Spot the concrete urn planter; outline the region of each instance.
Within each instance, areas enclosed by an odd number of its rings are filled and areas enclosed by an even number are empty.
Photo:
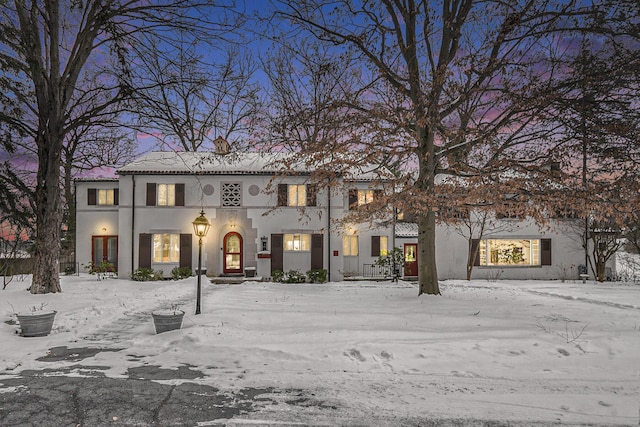
[[[154,321],[156,334],[181,328],[182,321],[185,313],[183,310],[157,310],[151,313]]]
[[[42,310],[26,313],[19,313],[16,315],[20,326],[22,336],[27,337],[41,337],[49,335],[57,312],[53,310]]]

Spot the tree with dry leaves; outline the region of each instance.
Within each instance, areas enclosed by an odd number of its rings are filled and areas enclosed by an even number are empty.
[[[546,141],[550,130],[539,125],[540,115],[548,105],[548,92],[567,70],[557,66],[557,55],[576,55],[572,49],[560,50],[559,44],[606,26],[624,25],[609,1],[588,5],[571,1],[531,0],[512,1],[444,0],[438,2],[411,0],[381,0],[364,2],[308,0],[280,0],[276,14],[287,22],[292,32],[282,39],[292,40],[310,36],[327,44],[336,55],[348,54],[356,60],[360,86],[342,101],[334,103],[334,109],[344,112],[345,120],[354,118],[360,138],[338,138],[323,147],[307,143],[299,149],[309,153],[330,151],[357,153],[360,161],[375,164],[405,165],[405,172],[390,187],[401,189],[383,200],[405,210],[414,210],[418,219],[419,293],[439,294],[435,241],[436,209],[448,197],[437,186],[436,175],[450,175],[463,178],[486,176],[494,180],[496,193],[529,195],[538,192],[536,182],[513,179],[503,172],[510,170],[533,173],[549,162]],[[453,202],[461,205],[466,202],[463,197]],[[623,2],[632,9],[633,1]]]

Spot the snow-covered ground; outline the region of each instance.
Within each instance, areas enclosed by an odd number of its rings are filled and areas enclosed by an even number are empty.
[[[434,416],[494,420],[637,425],[640,419],[640,286],[629,284],[534,281],[446,281],[441,284],[442,296],[417,296],[417,288],[409,282],[344,282],[321,285],[250,282],[240,285],[215,285],[204,282],[201,315],[194,315],[196,281],[135,282],[115,279],[97,280],[95,276],[62,277],[62,294],[32,295],[26,291],[30,281],[14,281],[0,293],[0,379],[18,375],[20,371],[76,365],[107,366],[107,376],[125,377],[128,369],[146,364],[174,368],[187,364],[206,375],[192,381],[228,389],[253,386],[308,390],[324,407],[309,408],[306,417],[327,410],[375,425],[375,419],[408,419]],[[18,326],[7,324],[14,314],[42,304],[58,312],[51,336],[28,339],[17,335]],[[43,362],[35,360],[55,346],[119,348],[123,351],[101,353],[82,361]],[[187,312],[182,329],[155,335],[150,311],[167,307],[176,302]],[[265,419],[285,418],[283,404],[265,408],[260,416]]]

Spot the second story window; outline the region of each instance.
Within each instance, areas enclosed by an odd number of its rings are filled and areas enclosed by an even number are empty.
[[[157,206],[175,206],[175,184],[157,184]]]
[[[311,184],[278,184],[278,206],[304,207],[305,206],[316,206],[316,187]]]
[[[306,185],[302,184],[303,185],[288,185],[288,206],[306,206]]]
[[[165,184],[147,183],[146,206],[184,206],[185,192],[185,184]]]
[[[92,188],[88,189],[87,196],[87,204],[90,205],[106,206],[119,205],[119,193],[118,189],[98,189]]]
[[[379,198],[382,194],[382,190],[362,189],[349,189],[349,210],[358,210],[358,208],[369,204],[373,202]]]

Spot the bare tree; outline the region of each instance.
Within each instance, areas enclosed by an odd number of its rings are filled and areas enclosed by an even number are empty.
[[[131,99],[135,90],[130,81],[130,70],[135,63],[136,49],[145,42],[144,34],[160,34],[165,45],[172,42],[170,29],[190,30],[204,38],[211,29],[204,17],[213,16],[221,20],[215,31],[227,31],[229,27],[224,5],[208,11],[215,3],[208,1],[184,0],[162,1],[135,1],[101,0],[86,2],[50,0],[15,0],[4,4],[0,17],[0,62],[3,72],[0,78],[0,86],[6,94],[2,99],[5,108],[0,112],[0,122],[5,129],[10,128],[13,134],[32,140],[37,160],[37,166],[33,204],[36,231],[34,255],[36,262],[31,289],[32,293],[60,292],[59,273],[60,238],[63,210],[60,183],[64,143],[71,133],[126,99]],[[84,74],[91,72],[99,76],[97,85],[87,88],[81,86]],[[2,142],[6,150],[14,149],[6,140]]]
[[[513,2],[468,0],[435,2],[412,0],[380,0],[354,4],[350,1],[281,0],[279,14],[298,32],[287,36],[289,40],[309,34],[331,46],[336,55],[349,52],[359,60],[363,90],[357,98],[350,99],[341,106],[368,118],[369,126],[364,126],[361,138],[336,142],[330,149],[339,152],[357,152],[361,161],[384,164],[391,162],[414,165],[418,170],[416,178],[407,173],[401,178],[403,189],[395,198],[399,208],[410,207],[417,212],[419,231],[419,293],[439,294],[435,252],[436,207],[441,194],[436,183],[436,175],[474,176],[504,170],[523,163],[531,167],[547,161],[541,139],[549,130],[533,125],[548,101],[545,95],[550,85],[564,70],[554,68],[555,38],[576,36],[610,17],[606,4],[595,7],[567,2],[533,0]],[[306,146],[305,151],[321,151],[319,147]]]
[[[168,53],[150,49],[134,72],[134,78],[144,90],[139,91],[132,111],[139,119],[135,127],[139,131],[149,133],[157,138],[160,146],[174,150],[197,151],[213,148],[213,139],[220,137],[235,145],[246,143],[247,136],[253,131],[261,105],[257,84],[253,82],[257,65],[250,55],[241,52],[238,46],[228,43],[225,50],[218,46],[219,54],[210,53],[206,58],[200,52],[207,48],[202,40],[183,40]]]

